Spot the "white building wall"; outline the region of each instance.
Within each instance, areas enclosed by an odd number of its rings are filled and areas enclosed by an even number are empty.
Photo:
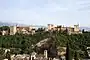
[[[48,53],[47,50],[44,50],[44,54],[45,58],[48,58],[48,55],[47,57]]]

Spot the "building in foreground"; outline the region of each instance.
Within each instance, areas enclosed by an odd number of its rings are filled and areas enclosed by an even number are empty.
[[[11,60],[30,60],[30,55],[24,54],[23,55],[19,54],[17,55],[11,55]]]

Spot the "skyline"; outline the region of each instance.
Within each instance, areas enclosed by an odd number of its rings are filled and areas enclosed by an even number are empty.
[[[3,22],[17,23],[26,24],[31,24],[29,25],[33,24],[40,25],[45,25],[50,23],[51,24],[57,24],[69,26],[68,25],[80,24],[81,26],[85,26],[89,27],[90,25],[90,16],[89,18],[90,14],[90,0],[85,0],[87,1],[81,0],[61,0],[63,1],[59,0],[37,0],[39,1],[35,0],[0,0],[0,21]]]

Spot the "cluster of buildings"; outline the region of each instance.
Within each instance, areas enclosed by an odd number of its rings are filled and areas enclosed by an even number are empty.
[[[79,28],[79,23],[78,25],[74,25],[74,27],[67,27],[60,25],[48,24],[46,29],[46,27],[42,27],[40,28],[44,28],[45,31],[63,31],[61,32],[66,31],[67,31],[67,32],[69,35],[74,34],[81,34],[82,33]],[[15,35],[17,33],[28,34],[32,34],[32,35],[36,33],[37,29],[36,27],[30,26],[10,26],[10,31],[2,31],[2,35],[7,35],[7,34],[11,35]]]
[[[0,35],[14,35],[18,33],[19,34],[33,34],[31,35],[35,34],[35,31],[38,30],[34,27],[30,26],[9,26],[9,31],[7,30],[0,31]]]
[[[61,32],[66,31],[67,31],[67,32],[69,35],[74,34],[82,34],[81,30],[79,28],[79,24],[75,25],[72,27],[67,27],[60,25],[48,24],[48,31],[63,31]]]
[[[43,54],[37,54],[36,52],[32,52],[31,55],[25,54],[20,54],[16,55],[14,54],[10,56],[11,60],[62,60],[60,59],[65,60],[65,56],[61,56],[61,58],[57,57],[54,58],[48,57],[48,51],[46,50],[45,49]],[[5,59],[3,60],[7,60],[9,59]]]
[[[57,57],[52,58],[52,57],[48,57],[48,50],[44,50],[43,54],[39,54],[35,52],[34,51],[31,53],[31,55],[28,55],[28,54],[18,54],[16,55],[14,54],[10,56],[11,60],[66,60],[65,54],[66,54],[66,47],[57,47]],[[90,51],[89,50],[90,50],[90,47],[87,47],[87,51],[90,57]],[[7,51],[11,51],[8,49],[5,50],[5,54]],[[4,60],[8,60],[8,59],[4,59]],[[89,59],[85,59],[85,60],[89,60]],[[58,56],[60,56],[59,58]],[[71,59],[74,60],[74,59]],[[84,60],[84,59],[83,60]]]
[[[21,27],[17,26],[11,26],[10,29],[10,35],[15,35],[17,33],[21,34],[19,33],[24,34],[35,34],[36,28],[31,26],[24,26],[26,27],[19,26]]]

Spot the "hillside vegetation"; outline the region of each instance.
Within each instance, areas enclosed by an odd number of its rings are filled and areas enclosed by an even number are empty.
[[[13,53],[16,54],[21,54],[25,53],[30,54],[33,50],[33,48],[32,47],[37,43],[43,39],[54,36],[53,38],[56,43],[56,46],[66,46],[67,42],[69,43],[70,47],[70,48],[72,52],[72,56],[74,56],[74,54],[73,53],[78,52],[78,53],[80,57],[85,57],[83,58],[88,57],[88,55],[86,49],[87,46],[90,46],[90,32],[84,32],[83,34],[73,35],[69,35],[65,33],[55,32],[38,32],[34,35],[26,35],[18,34],[10,36],[11,35],[5,36],[0,36],[0,46],[1,48],[5,48],[10,49],[11,48],[12,49],[10,53],[13,54]]]

